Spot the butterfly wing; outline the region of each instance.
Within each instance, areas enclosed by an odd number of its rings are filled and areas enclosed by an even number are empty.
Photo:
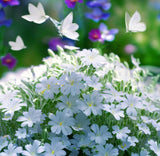
[[[126,32],[129,32],[129,25],[130,17],[128,13],[129,12],[125,12],[125,22],[126,28]]]
[[[76,40],[77,40],[77,39],[79,36],[80,35],[76,32],[75,31],[79,28],[78,24],[74,23],[72,23],[73,19],[73,13],[72,12],[68,15],[67,16],[62,22],[62,25],[60,31],[61,34],[71,39]]]
[[[38,5],[36,8],[33,4],[29,3],[28,8],[28,10],[30,14],[29,15],[25,15],[21,17],[24,18],[26,20],[31,21],[29,22],[34,22],[38,24],[40,24],[44,22],[49,16],[46,16],[45,13],[44,9],[41,3],[38,3]]]
[[[24,18],[26,20],[31,22],[35,20],[38,15],[39,14],[37,9],[33,4],[29,3],[28,7],[29,15],[25,15],[21,17]]]
[[[16,42],[19,46],[19,47],[23,49],[24,48],[25,48],[24,42],[23,41],[21,37],[19,36],[17,36],[16,41]]]
[[[45,16],[45,12],[42,4],[39,2],[37,7],[39,12],[40,12],[41,15]]]
[[[9,41],[9,45],[10,45],[12,50],[17,51],[21,50],[25,48],[26,48],[22,39],[20,36],[17,36],[16,41],[17,42]]]
[[[33,4],[29,3],[28,8],[28,10],[30,14],[31,15],[37,17],[35,16],[39,16],[39,9],[35,6]]]
[[[136,32],[142,32],[146,30],[146,26],[145,23],[139,22],[141,21],[141,17],[139,12],[137,11],[136,11],[131,18],[129,22],[129,31]]]
[[[60,34],[61,32],[63,36],[64,35],[66,31],[71,24],[73,19],[73,14],[71,11],[71,13],[67,15],[67,16],[62,22],[61,29],[60,30]]]

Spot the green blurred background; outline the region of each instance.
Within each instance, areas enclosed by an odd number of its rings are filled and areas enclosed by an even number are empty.
[[[101,21],[97,23],[85,17],[85,12],[91,12],[91,9],[86,6],[86,0],[81,4],[77,3],[75,9],[69,9],[64,2],[64,0],[20,0],[21,4],[19,6],[15,6],[11,7],[9,6],[5,8],[6,16],[8,19],[12,19],[13,21],[12,25],[8,28],[0,27],[1,42],[3,42],[3,47],[1,43],[0,54],[1,56],[5,53],[11,53],[17,60],[17,64],[13,71],[19,68],[26,67],[33,65],[37,65],[42,63],[42,59],[48,56],[47,50],[49,40],[54,37],[58,37],[58,33],[56,29],[53,24],[49,21],[39,25],[25,20],[20,16],[28,14],[28,3],[32,3],[36,5],[38,2],[42,2],[43,5],[47,14],[56,19],[60,21],[70,12],[73,11],[74,15],[74,22],[78,23],[80,27],[78,31],[80,35],[79,40],[74,44],[82,49],[85,48],[96,48],[100,49],[105,53],[110,54],[108,53],[113,52],[118,55],[119,55],[122,61],[126,61],[130,63],[131,59],[131,54],[126,53],[124,49],[126,45],[131,44],[136,47],[134,54],[135,57],[140,59],[141,65],[147,65],[160,67],[160,19],[157,18],[160,13],[160,0],[119,0],[121,1],[113,0],[110,1],[112,5],[111,9],[106,12],[112,13],[110,17],[107,21]],[[98,28],[101,22],[105,23],[110,29],[115,28],[119,29],[119,32],[116,36],[114,42],[104,42],[103,44],[99,42],[91,42],[88,38],[88,33],[93,29]],[[128,11],[131,16],[137,9],[142,17],[142,21],[146,23],[148,29],[144,32],[132,33],[126,33],[125,22],[125,11]],[[17,35],[19,35],[23,38],[24,42],[27,47],[26,49],[19,51],[11,51],[7,41],[15,41]],[[0,65],[0,78],[5,72],[9,71],[7,67]],[[152,5],[156,3],[156,7]]]

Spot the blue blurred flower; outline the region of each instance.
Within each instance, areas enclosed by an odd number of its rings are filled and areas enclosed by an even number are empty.
[[[0,0],[0,5],[1,3],[2,7],[5,7],[9,5],[11,6],[18,5],[21,3],[17,0]]]
[[[99,27],[100,33],[101,31],[101,38],[103,43],[105,40],[110,42],[114,40],[115,36],[115,34],[119,33],[118,32],[118,29],[112,29],[108,30],[107,26],[103,23],[101,23]]]
[[[157,18],[158,18],[159,22],[160,20],[160,13]]]
[[[0,9],[0,26],[4,26],[2,25],[9,27],[11,25],[12,21],[13,20],[7,20],[5,17],[5,13],[3,9]]]
[[[89,1],[87,2],[87,6],[91,8],[100,7],[105,10],[105,11],[110,9],[111,5],[110,1],[109,3],[108,0],[92,0],[94,1]]]
[[[101,20],[107,20],[109,18],[110,14],[111,13],[105,13],[99,8],[94,8],[92,12],[93,13],[86,13],[86,17],[93,20],[93,21],[98,22]]]
[[[65,0],[65,2],[68,7],[68,8],[72,8],[72,10],[75,6],[76,2],[82,3],[84,1],[82,0]]]

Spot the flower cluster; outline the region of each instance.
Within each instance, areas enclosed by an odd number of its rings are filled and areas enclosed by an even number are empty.
[[[133,69],[129,69],[128,65],[121,63],[118,56],[113,54],[101,56],[98,49],[68,50],[58,47],[59,52],[59,56],[53,53],[53,51],[49,50],[50,57],[43,59],[44,65],[29,68],[17,73],[18,77],[15,72],[13,78],[8,81],[7,74],[0,83],[0,103],[1,125],[3,125],[0,130],[1,137],[0,142],[0,155],[20,155],[20,153],[25,156],[33,155],[42,156],[86,155],[99,156],[108,155],[112,156],[123,155],[130,155],[134,156],[143,155],[160,155],[160,141],[159,137],[160,125],[159,119],[160,115],[160,99],[158,95],[160,90],[160,85],[156,82],[158,78],[149,78],[148,72],[139,67],[139,63],[132,57],[132,61],[134,66]]]
[[[86,17],[93,20],[95,22],[100,22],[98,21],[103,20],[105,21],[110,17],[110,13],[107,13],[103,11],[108,11],[110,9],[111,5],[111,3],[107,0],[94,0],[92,1],[92,0],[87,2],[87,6],[92,9],[94,10],[90,13],[86,13]],[[99,41],[99,42],[103,43],[104,41],[108,41],[110,42],[114,40],[115,36],[115,34],[119,33],[118,32],[118,29],[111,29],[109,30],[107,26],[103,23],[101,23],[98,29],[96,28],[97,29],[92,29],[89,33],[89,39],[93,42]]]

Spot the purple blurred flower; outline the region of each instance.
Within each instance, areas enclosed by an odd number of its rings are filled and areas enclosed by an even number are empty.
[[[1,3],[2,7],[5,7],[9,5],[11,6],[18,5],[21,3],[17,0],[0,0],[0,5]]]
[[[101,33],[100,33],[99,29],[92,29],[89,33],[89,39],[94,42],[99,41],[100,41],[101,37]]]
[[[9,52],[7,55],[1,58],[1,61],[2,65],[6,66],[10,69],[13,69],[15,66],[17,61],[15,57],[13,57]]]
[[[72,10],[75,6],[76,2],[82,3],[84,1],[82,0],[65,0],[65,2],[68,7],[68,8],[72,8]]]
[[[48,45],[49,43],[49,48],[53,50],[53,51],[57,51],[57,45],[61,46],[63,49],[65,45],[74,46],[75,45],[73,40],[65,38],[61,39],[63,38],[52,38],[52,40],[51,38],[49,42]]]
[[[92,13],[86,13],[86,17],[93,20],[93,21],[98,22],[101,20],[107,20],[109,18],[110,14],[111,13],[105,13],[99,8],[94,8]]]
[[[127,54],[131,54],[135,52],[137,48],[135,48],[137,47],[131,44],[127,44],[124,49]]]
[[[118,32],[118,29],[112,29],[108,30],[107,26],[103,23],[101,23],[99,27],[100,33],[101,31],[101,42],[104,42],[105,40],[110,42],[114,40],[115,36],[115,34],[119,33]]]
[[[106,11],[110,9],[111,5],[110,1],[109,3],[108,0],[92,0],[94,1],[89,1],[87,2],[87,6],[91,8],[100,7]]]
[[[7,20],[5,17],[5,13],[3,9],[0,9],[0,26],[3,26],[4,25],[8,27],[11,25],[12,21],[13,20]]]

